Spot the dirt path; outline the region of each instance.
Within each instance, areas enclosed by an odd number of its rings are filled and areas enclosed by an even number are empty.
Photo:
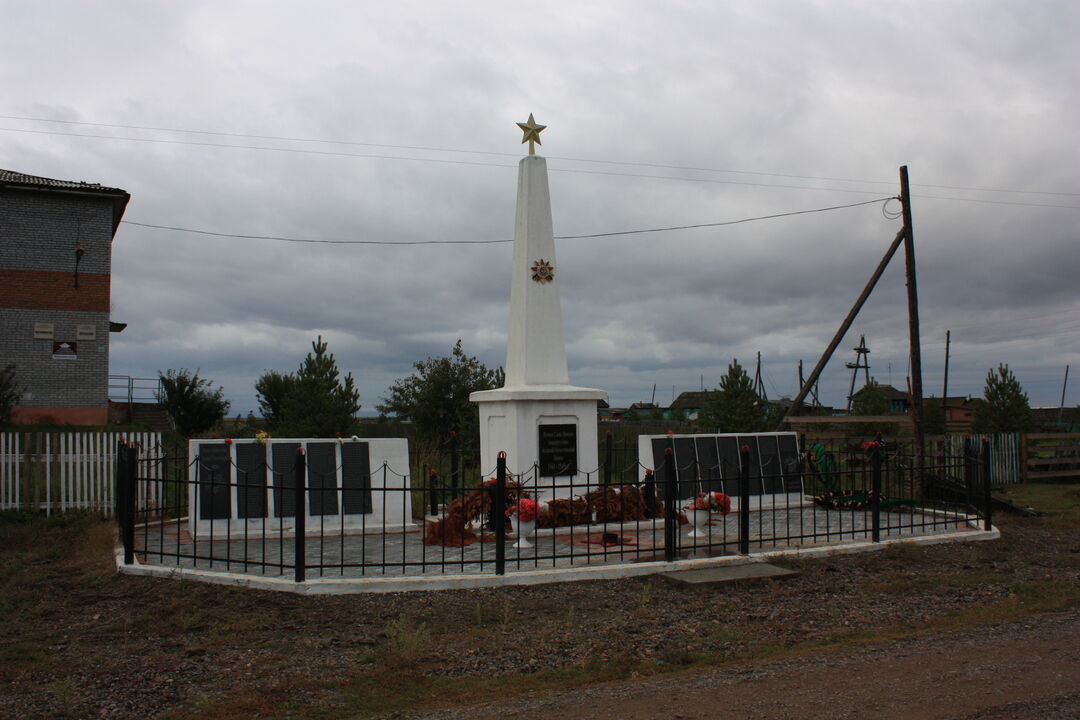
[[[600,718],[694,720],[705,718],[902,718],[916,720],[936,718],[990,719],[1021,718],[1080,718],[1080,610],[1032,617],[1020,623],[892,641],[832,652],[817,652],[806,656],[710,670],[682,676],[625,682],[563,693],[543,693],[501,704],[409,717],[490,719],[528,716],[591,720]]]

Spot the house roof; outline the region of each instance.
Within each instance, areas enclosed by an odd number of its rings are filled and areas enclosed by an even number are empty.
[[[0,168],[0,188],[5,188],[44,191],[49,192],[71,192],[93,194],[106,196],[112,198],[113,208],[113,233],[115,233],[121,220],[130,197],[129,193],[121,189],[80,181],[68,181],[36,176]]]
[[[887,384],[878,384],[877,387],[884,397],[890,400],[907,400],[909,394]],[[857,396],[865,391],[867,386],[865,386],[853,394]]]
[[[701,409],[704,405],[706,393],[702,391],[687,391],[679,394],[677,398],[673,401],[670,407],[671,410],[696,410]]]

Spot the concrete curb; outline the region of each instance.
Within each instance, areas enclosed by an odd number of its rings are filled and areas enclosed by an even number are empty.
[[[504,575],[446,575],[411,577],[380,577],[339,579],[319,578],[300,583],[282,577],[272,578],[237,573],[136,564],[124,565],[122,548],[116,551],[117,572],[131,575],[189,580],[232,586],[287,592],[305,595],[333,595],[363,593],[382,593],[480,588],[639,577],[682,570],[701,569],[780,560],[784,558],[810,558],[878,550],[901,544],[928,545],[949,542],[994,540],[1000,538],[1000,531],[995,527],[990,530],[971,530],[942,535],[884,539],[880,543],[858,542],[845,545],[763,551],[742,555],[687,559],[674,562],[659,561],[625,564],[613,564],[543,570],[517,571]]]

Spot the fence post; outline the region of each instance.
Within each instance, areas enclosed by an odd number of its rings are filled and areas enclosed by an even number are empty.
[[[1028,434],[1023,432],[1020,436],[1020,483],[1028,483],[1028,461],[1029,457]]]
[[[676,497],[678,490],[675,469],[675,463],[673,447],[665,448],[664,467],[665,472],[663,493],[665,516],[665,561],[674,562],[676,555],[676,548],[678,537],[678,525]]]
[[[739,491],[740,495],[739,518],[740,529],[739,534],[739,553],[743,555],[749,555],[750,525],[749,509],[750,495],[749,491],[750,463],[750,449],[748,445],[743,445],[740,449],[740,476]]]
[[[984,530],[988,531],[992,530],[991,513],[992,498],[991,493],[991,449],[989,440],[984,438],[982,447],[983,485]]]
[[[871,497],[872,519],[872,541],[876,543],[880,541],[880,504],[882,481],[882,463],[881,450],[880,446],[876,446],[873,451],[872,458],[872,482]]]
[[[505,575],[505,533],[506,517],[505,513],[506,483],[506,455],[505,451],[499,451],[497,461],[497,472],[492,503],[491,521],[495,530],[496,575]]]
[[[605,451],[602,478],[602,484],[605,486],[611,486],[611,467],[613,463],[613,437],[612,432],[608,430],[605,436]]]
[[[114,512],[117,519],[119,538],[124,548],[124,564],[132,564],[133,558],[133,550],[130,546],[128,529],[129,521],[127,514],[128,505],[126,497],[129,491],[129,485],[127,477],[129,466],[127,460],[127,451],[126,442],[121,439],[118,443],[116,450],[115,489],[115,503]]]
[[[458,499],[459,475],[459,453],[458,436],[455,431],[451,431],[450,435],[451,439],[451,458],[450,475],[451,494],[450,501]]]
[[[305,582],[306,558],[306,509],[305,504],[306,460],[304,448],[299,446],[294,466],[294,551],[295,583]]]
[[[436,487],[438,483],[438,470],[433,468],[429,471],[428,480],[429,508],[431,516],[438,516],[438,491]]]

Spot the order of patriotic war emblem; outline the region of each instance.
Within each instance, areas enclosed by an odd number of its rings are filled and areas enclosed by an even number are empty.
[[[554,268],[552,264],[543,259],[539,259],[532,267],[532,278],[535,282],[542,283],[549,283],[553,280],[554,272]]]

